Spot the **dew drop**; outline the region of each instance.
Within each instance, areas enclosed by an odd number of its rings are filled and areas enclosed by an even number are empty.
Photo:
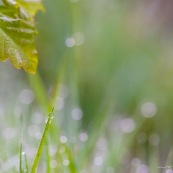
[[[75,46],[75,42],[74,38],[70,37],[66,39],[65,42],[65,43],[67,47],[71,47]]]
[[[123,119],[120,123],[120,129],[123,131],[121,132],[128,133],[132,132],[135,128],[135,123],[133,119],[129,118],[127,118]]]
[[[28,89],[25,89],[21,91],[19,95],[19,98],[21,102],[22,103],[26,105],[28,105],[32,103],[34,99],[34,95],[32,91]]]
[[[67,159],[63,160],[63,164],[64,166],[68,166],[70,162],[68,161],[70,160]]]
[[[98,156],[94,158],[94,164],[97,166],[101,166],[103,163],[103,158],[99,156]]]
[[[61,136],[60,139],[61,144],[62,143],[66,143],[67,141],[67,137],[65,136]]]
[[[144,117],[149,118],[150,118],[156,115],[157,111],[157,108],[155,104],[151,102],[147,102],[143,104],[141,108],[141,112]]]
[[[51,160],[50,163],[50,167],[53,169],[55,169],[58,165],[56,160]]]
[[[72,110],[71,115],[73,119],[77,121],[82,119],[83,113],[81,109],[80,108],[76,108]]]
[[[86,142],[88,139],[88,134],[84,132],[83,132],[79,134],[79,140],[82,142]]]

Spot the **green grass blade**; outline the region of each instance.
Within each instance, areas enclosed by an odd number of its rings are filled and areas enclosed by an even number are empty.
[[[53,117],[52,115],[53,111],[53,108],[48,117],[48,118],[44,131],[39,145],[35,158],[32,166],[31,173],[35,173],[40,159],[43,147],[44,144],[46,140],[46,136],[48,132],[49,126],[50,128],[51,121]]]
[[[28,76],[30,83],[31,86],[35,94],[37,100],[43,110],[45,114],[48,114],[51,110],[52,107],[49,101],[45,87],[41,78],[39,74],[38,75],[38,71],[37,74],[33,75],[28,75]]]
[[[22,144],[21,142],[20,149],[20,154],[19,167],[19,173],[22,173]]]
[[[29,172],[27,159],[26,153],[24,153],[24,158],[25,168],[24,172],[27,173]]]
[[[26,154],[27,153],[23,152],[23,146],[21,142],[20,149],[20,154],[19,169],[19,173],[28,173],[28,169],[29,171],[28,166],[27,159]]]
[[[48,139],[45,141],[46,145],[46,158],[47,172],[45,173],[50,173],[51,172],[50,163],[50,158],[51,160],[49,153],[49,143]]]
[[[20,119],[21,123],[20,121],[21,125],[21,142],[19,152],[20,156],[18,157],[20,157],[19,162],[19,173],[28,173],[28,169],[29,171],[28,166],[26,154],[27,153],[23,152],[23,118],[21,114]]]

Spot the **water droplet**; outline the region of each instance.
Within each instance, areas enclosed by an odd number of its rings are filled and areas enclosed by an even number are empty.
[[[77,121],[81,119],[82,119],[83,113],[81,109],[80,108],[76,108],[72,110],[71,115],[73,119]]]
[[[66,143],[67,141],[67,137],[65,136],[61,136],[60,139],[61,144],[62,143]]]
[[[26,105],[28,105],[32,103],[34,99],[34,95],[32,91],[28,89],[25,89],[21,91],[19,95],[19,98],[21,102],[22,103]]]
[[[131,160],[131,164],[135,167],[137,167],[141,162],[139,158],[134,158]]]
[[[88,139],[88,134],[84,132],[82,132],[81,134],[80,132],[79,139],[81,142],[86,142]]]
[[[49,148],[49,154],[51,157],[55,156],[55,155],[57,152],[57,147],[53,145],[50,145]]]
[[[51,160],[50,163],[50,167],[53,169],[55,169],[58,165],[56,160]]]
[[[141,165],[138,165],[136,172],[137,173],[149,173],[149,170],[147,166],[143,164],[139,164]]]
[[[150,118],[156,115],[157,111],[156,105],[154,103],[150,102],[147,102],[143,104],[141,108],[141,112],[144,117],[149,118]]]
[[[126,119],[121,120],[120,124],[120,128],[122,132],[127,133],[128,133],[132,132],[135,128],[135,123],[133,119],[129,118],[124,118]]]
[[[166,173],[173,173],[173,170],[169,169],[168,170],[167,168]]]
[[[70,160],[67,159],[63,160],[63,164],[64,166],[68,166],[70,162],[68,161]]]
[[[75,42],[74,38],[70,37],[66,39],[65,42],[65,43],[67,47],[71,47],[75,46]]]
[[[26,155],[26,153],[24,152],[22,152],[22,155]]]
[[[94,164],[97,166],[101,166],[103,163],[103,158],[99,156],[98,156],[94,158]]]

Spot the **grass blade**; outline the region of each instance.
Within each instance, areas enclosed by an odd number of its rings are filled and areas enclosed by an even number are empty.
[[[19,169],[19,173],[28,173],[28,169],[29,171],[28,166],[27,159],[26,154],[27,153],[23,152],[23,146],[21,142],[20,149],[20,154]]]
[[[49,101],[45,87],[41,78],[38,72],[37,74],[33,75],[28,75],[28,78],[30,82],[30,84],[35,94],[36,98],[38,102],[45,114],[48,114],[51,110],[52,107]]]
[[[49,143],[48,139],[45,141],[46,145],[46,161],[47,169],[47,173],[50,173],[51,172],[50,163],[50,158],[51,160],[49,153]]]
[[[39,145],[35,158],[32,166],[31,173],[35,173],[39,162],[43,147],[44,144],[46,140],[46,136],[51,123],[52,118],[53,118],[52,114],[53,112],[53,108],[52,110],[49,114],[48,118],[44,131]]]
[[[21,142],[20,149],[20,155],[19,168],[19,173],[22,173],[22,144]]]

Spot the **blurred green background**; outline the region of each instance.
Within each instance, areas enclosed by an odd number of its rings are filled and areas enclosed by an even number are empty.
[[[9,62],[0,63],[0,147],[1,151],[0,158],[0,172],[17,172],[18,164],[19,140],[23,141],[29,165],[31,164],[44,127],[48,107],[55,106],[55,117],[51,127],[44,153],[38,169],[38,173],[50,172],[55,173],[134,173],[168,172],[168,170],[157,168],[173,164],[172,146],[173,142],[173,58],[173,40],[172,36],[173,10],[173,2],[169,0],[164,1],[148,0],[139,1],[105,0],[65,0],[61,1],[55,0],[44,0],[45,13],[39,12],[36,18],[36,23],[39,33],[36,42],[39,54],[39,61],[38,74],[34,76],[28,75],[21,70],[15,70]]]

